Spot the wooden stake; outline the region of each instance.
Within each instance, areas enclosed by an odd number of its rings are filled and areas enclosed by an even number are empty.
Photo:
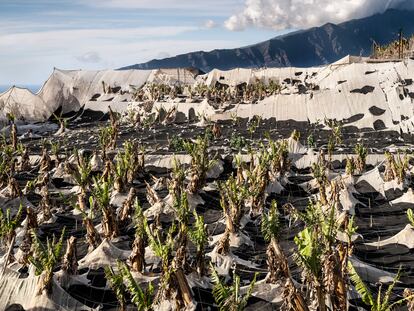
[[[1,278],[3,277],[9,260],[10,256],[11,253],[14,246],[15,240],[15,235],[12,239],[11,243],[6,256],[3,268],[1,274]]]
[[[191,290],[189,286],[185,275],[182,269],[180,268],[178,268],[175,273],[183,300],[186,306],[190,305],[192,301],[192,297]]]

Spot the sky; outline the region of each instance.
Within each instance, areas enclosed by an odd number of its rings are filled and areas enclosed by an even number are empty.
[[[54,67],[62,69],[114,69],[125,66],[193,51],[240,47],[260,42],[293,30],[321,25],[326,22],[339,22],[380,12],[391,6],[413,6],[413,0],[221,0],[47,0],[0,0],[0,85],[38,85],[43,83],[51,73]]]

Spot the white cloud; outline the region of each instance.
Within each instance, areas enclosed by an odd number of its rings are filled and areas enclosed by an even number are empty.
[[[89,51],[91,52],[87,52],[79,56],[75,57],[79,62],[86,63],[98,63],[102,60],[99,53],[95,51]]]
[[[298,28],[305,28],[320,25],[327,22],[339,23],[351,19],[365,17],[385,10],[390,7],[397,7],[414,8],[414,4],[412,0],[276,0],[246,0],[243,10],[229,17],[225,22],[225,28],[235,31],[242,30],[250,26],[275,29],[276,30]]]
[[[204,27],[208,29],[210,29],[214,28],[218,26],[216,22],[210,19],[208,20],[206,20],[204,24]]]

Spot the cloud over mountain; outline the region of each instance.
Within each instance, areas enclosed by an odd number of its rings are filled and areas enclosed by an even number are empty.
[[[383,12],[389,8],[399,8],[414,9],[414,1],[410,0],[304,0],[246,0],[245,4],[243,9],[230,17],[225,22],[225,26],[230,30],[242,30],[250,26],[262,28],[269,28],[277,30],[283,29],[304,28],[318,26],[327,22],[337,23],[356,18],[360,18]]]

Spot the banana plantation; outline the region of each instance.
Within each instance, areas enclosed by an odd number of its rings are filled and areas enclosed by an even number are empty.
[[[4,131],[0,143],[0,255],[0,310],[219,310],[228,311],[249,310],[323,311],[352,310],[414,310],[414,224],[413,161],[410,147],[397,132],[355,132],[336,120],[322,120],[317,124],[252,117],[248,119],[232,115],[231,119],[214,121],[200,114],[193,121],[176,122],[176,111],[160,107],[155,115],[151,107],[140,114],[131,110],[121,115],[111,110],[102,120],[82,123],[55,115],[54,122],[59,129],[58,135],[45,131],[43,135],[19,136],[14,117],[10,114],[8,131]],[[232,90],[202,87],[185,90],[190,97],[205,97],[219,106],[222,101],[241,100],[253,102],[280,91],[277,84],[257,84]],[[146,91],[138,90],[135,95],[138,101],[160,101],[166,94],[172,99],[185,91],[175,87],[151,85]],[[389,147],[389,140],[400,142]],[[104,92],[112,91],[103,83]]]

